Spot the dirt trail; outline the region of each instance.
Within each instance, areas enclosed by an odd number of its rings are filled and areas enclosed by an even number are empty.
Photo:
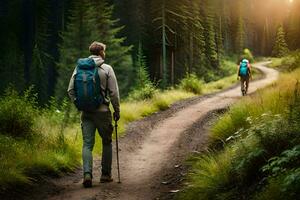
[[[192,151],[198,149],[199,145],[205,146],[206,136],[201,132],[201,128],[194,127],[193,131],[189,131],[193,126],[202,122],[211,111],[227,107],[241,97],[240,86],[235,88],[202,98],[196,98],[176,106],[172,109],[136,122],[132,123],[124,138],[121,138],[120,145],[120,156],[122,185],[115,182],[108,184],[99,184],[99,161],[95,161],[94,187],[90,189],[83,189],[81,183],[82,172],[80,171],[73,175],[58,180],[54,183],[64,189],[54,196],[52,193],[48,199],[52,200],[69,199],[75,200],[100,199],[144,200],[151,199],[159,199],[162,186],[161,182],[165,179],[168,174],[168,170],[174,170],[174,165],[183,160],[186,155]],[[265,63],[259,63],[254,66],[262,71],[266,76],[261,80],[254,81],[250,83],[249,93],[255,92],[258,88],[262,88],[276,80],[278,77],[278,71],[264,67]],[[113,171],[114,178],[117,179],[117,172]],[[193,140],[197,140],[197,145]]]

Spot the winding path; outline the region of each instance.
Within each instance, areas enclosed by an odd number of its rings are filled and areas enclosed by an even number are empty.
[[[206,98],[203,98],[172,113],[168,113],[166,117],[149,126],[144,126],[139,131],[137,126],[132,128],[135,135],[131,134],[121,139],[120,148],[122,185],[115,182],[108,184],[101,184],[95,179],[93,188],[89,189],[82,188],[81,181],[81,171],[76,175],[58,180],[55,184],[62,186],[63,190],[56,195],[51,195],[48,199],[53,200],[68,199],[72,200],[103,199],[137,200],[158,199],[156,189],[159,188],[162,180],[161,174],[165,172],[168,168],[171,160],[175,159],[176,155],[176,144],[183,134],[188,134],[187,130],[196,123],[202,120],[207,114],[213,110],[224,108],[236,102],[241,97],[240,86],[235,88],[221,92]],[[258,89],[266,86],[278,79],[278,71],[265,67],[266,62],[253,65],[265,74],[264,78],[250,83],[249,93],[253,93]],[[94,175],[98,180],[99,173]],[[99,167],[99,161],[97,161],[96,166]],[[113,175],[117,174],[114,170]],[[100,171],[95,169],[94,171]]]

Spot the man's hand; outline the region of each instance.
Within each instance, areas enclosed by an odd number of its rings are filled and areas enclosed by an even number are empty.
[[[113,115],[113,117],[115,121],[119,121],[120,117],[120,112],[114,112]]]

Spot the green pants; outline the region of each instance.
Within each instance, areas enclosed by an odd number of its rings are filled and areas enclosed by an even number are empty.
[[[101,161],[102,169],[102,175],[111,175],[112,155],[112,133],[113,131],[111,111],[105,112],[97,112],[83,112],[81,116],[81,123],[83,139],[82,160],[83,158],[83,172],[92,174],[93,170],[93,157],[92,153],[95,141],[95,133],[97,129],[102,139],[102,147],[103,145],[102,154],[102,163]]]

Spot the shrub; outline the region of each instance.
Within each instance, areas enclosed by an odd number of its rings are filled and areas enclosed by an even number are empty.
[[[179,194],[180,199],[197,199],[201,200],[212,199],[232,199],[235,195],[233,189],[236,181],[231,169],[231,159],[234,152],[229,149],[228,150],[218,154],[210,153],[206,155],[202,155],[201,157],[193,157],[191,161],[190,159],[193,169],[190,173],[188,178],[192,183],[187,186],[184,191]]]
[[[288,200],[292,200],[299,199],[300,191],[300,168],[296,169],[286,171],[278,176],[269,178],[267,186],[260,192],[256,195],[254,199],[257,200],[281,200],[283,199]]]
[[[195,74],[188,74],[185,78],[180,81],[179,87],[184,90],[188,92],[191,92],[195,94],[201,94],[202,92],[203,85],[203,81],[199,80]]]
[[[273,157],[268,160],[268,164],[262,167],[262,171],[269,173],[275,176],[285,172],[288,169],[295,168],[298,166],[300,166],[300,145],[297,145],[291,149],[286,150],[282,152],[280,156],[277,156]]]
[[[189,183],[185,191],[181,195],[182,199],[257,199],[261,200],[274,199],[298,199],[300,191],[300,171],[299,167],[300,161],[300,138],[299,134],[300,128],[300,87],[298,81],[294,82],[299,76],[300,70],[297,70],[292,73],[282,76],[278,83],[266,89],[254,98],[250,97],[245,99],[240,103],[234,106],[213,128],[214,133],[212,138],[212,142],[221,141],[224,145],[221,151],[211,153],[207,156],[200,157],[195,163],[193,167],[193,173],[190,177]]]
[[[254,62],[254,58],[250,50],[246,48],[246,49],[243,50],[243,58],[244,58],[248,59],[252,64]]]
[[[140,87],[134,90],[129,94],[128,99],[131,100],[142,100],[151,99],[157,91],[156,87],[151,83],[147,83],[142,87]]]
[[[282,71],[291,71],[295,70],[295,69],[300,67],[300,50],[293,52],[286,56],[281,58],[272,58],[272,63],[270,65],[271,67],[278,68]]]
[[[9,135],[15,137],[26,137],[32,135],[34,123],[34,119],[37,114],[36,100],[36,96],[32,94],[32,89],[28,89],[22,97],[13,89],[10,88],[6,90],[5,94],[0,101],[0,133],[2,134]]]

